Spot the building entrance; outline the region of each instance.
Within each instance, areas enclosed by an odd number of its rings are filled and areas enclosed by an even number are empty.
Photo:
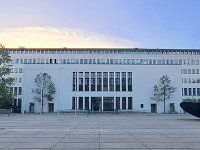
[[[151,113],[157,113],[157,104],[151,104]]]
[[[101,103],[102,99],[101,97],[91,97],[91,111],[102,111],[102,101]]]

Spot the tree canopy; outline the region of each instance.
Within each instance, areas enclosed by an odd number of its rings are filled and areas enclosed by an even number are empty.
[[[10,92],[10,86],[14,83],[14,79],[9,77],[5,78],[7,77],[5,76],[10,74],[10,69],[11,71],[10,67],[13,65],[10,65],[11,60],[12,62],[11,56],[9,56],[9,52],[5,49],[6,48],[0,47],[0,106],[3,106],[11,104],[13,99],[13,95]]]

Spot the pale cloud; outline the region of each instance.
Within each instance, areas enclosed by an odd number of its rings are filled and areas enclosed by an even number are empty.
[[[19,46],[23,46],[27,48],[60,48],[64,47],[73,48],[129,48],[140,47],[140,44],[132,41],[116,37],[107,36],[95,33],[80,29],[63,28],[41,27],[26,27],[22,28],[9,28],[1,29],[0,32],[0,43],[4,43],[7,48],[18,48]]]

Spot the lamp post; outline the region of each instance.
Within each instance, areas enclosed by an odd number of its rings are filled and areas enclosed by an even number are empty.
[[[76,115],[76,104],[77,106],[76,101],[76,67],[75,70],[75,117]]]
[[[58,117],[59,115],[59,109],[60,97],[60,70],[65,68],[59,68],[59,91],[58,104]]]
[[[41,76],[41,103],[40,116],[42,112],[42,100],[43,96],[42,95],[43,83],[43,69],[42,67]]]

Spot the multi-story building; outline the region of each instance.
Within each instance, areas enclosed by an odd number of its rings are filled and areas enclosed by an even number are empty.
[[[75,109],[75,104],[77,104],[77,110],[105,111],[124,110],[154,112],[163,113],[163,102],[158,102],[149,98],[153,96],[154,85],[159,84],[159,79],[164,75],[168,75],[171,80],[171,86],[177,87],[177,91],[173,95],[170,100],[166,101],[166,112],[174,111],[174,107],[177,112],[183,111],[178,104],[185,99],[190,98],[200,99],[200,77],[199,72],[200,66],[199,62],[200,58],[200,50],[192,49],[151,49],[129,48],[54,48],[22,48],[17,49],[13,48],[8,49],[12,59],[12,67],[10,76],[15,78],[15,85],[11,88],[11,92],[15,95],[14,105],[22,106],[22,110],[26,110],[26,112],[41,112],[41,104],[33,99],[34,94],[32,90],[35,86],[34,79],[39,72],[46,72],[50,74],[54,83],[55,83],[56,91],[53,101],[45,101],[44,106],[44,112],[70,111]],[[77,98],[77,102],[75,102],[75,97]]]

